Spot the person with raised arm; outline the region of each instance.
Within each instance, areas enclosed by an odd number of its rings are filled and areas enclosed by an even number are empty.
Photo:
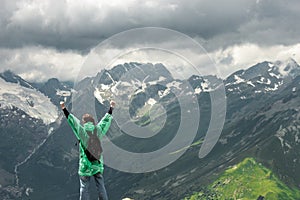
[[[95,182],[98,194],[98,200],[108,200],[108,196],[105,188],[103,174],[104,169],[101,142],[100,142],[102,138],[106,133],[111,125],[113,108],[115,107],[115,102],[111,100],[109,110],[101,120],[96,124],[94,118],[89,114],[84,114],[82,117],[82,125],[79,119],[69,112],[63,102],[60,103],[61,107],[65,115],[70,126],[79,142],[79,168],[78,172],[80,179],[80,200],[89,200],[89,186],[91,177],[94,177]]]

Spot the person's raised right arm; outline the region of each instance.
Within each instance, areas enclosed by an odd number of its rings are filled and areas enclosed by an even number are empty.
[[[69,113],[70,114],[66,108],[64,102],[60,102],[61,108],[63,110],[64,114],[68,120]]]
[[[64,102],[60,102],[61,108],[63,111],[65,116],[66,116],[68,123],[71,127],[74,133],[78,140],[82,140],[84,132],[83,134],[83,128],[80,123],[80,120],[75,117],[74,115],[70,114],[66,107],[65,106]]]

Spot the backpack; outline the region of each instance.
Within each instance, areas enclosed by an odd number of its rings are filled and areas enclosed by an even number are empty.
[[[95,127],[93,134],[91,131],[87,131],[89,138],[87,143],[87,147],[82,146],[87,157],[90,162],[96,161],[97,160],[99,161],[101,154],[103,151],[100,140],[98,137],[97,133],[97,129]]]

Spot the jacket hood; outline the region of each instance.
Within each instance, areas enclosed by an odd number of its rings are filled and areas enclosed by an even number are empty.
[[[84,124],[84,129],[87,131],[93,131],[95,127],[95,126],[92,122],[88,122]]]

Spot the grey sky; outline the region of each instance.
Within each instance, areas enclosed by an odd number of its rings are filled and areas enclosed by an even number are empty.
[[[0,67],[1,71],[9,68],[15,72],[31,80],[42,81],[54,76],[63,79],[67,79],[59,73],[64,69],[72,72],[69,79],[73,79],[89,51],[102,41],[120,32],[135,28],[150,26],[168,28],[182,33],[198,41],[204,47],[219,66],[222,73],[226,75],[238,68],[260,61],[276,59],[282,59],[293,56],[295,60],[299,62],[299,57],[300,29],[298,22],[300,18],[300,1],[296,0],[187,0],[165,0],[161,1],[153,0],[112,0],[108,1],[90,0],[85,1],[73,0],[45,0],[41,1],[35,0],[14,1],[4,0],[0,9]],[[182,41],[177,41],[173,38],[159,40],[159,37],[148,41],[137,36],[133,43],[146,42],[150,43],[161,42],[169,43],[170,47],[180,49],[188,49]],[[241,59],[247,51],[252,53],[259,52],[255,59]],[[112,46],[116,49],[128,48],[122,40]],[[242,56],[238,55],[237,51],[241,52]]]

